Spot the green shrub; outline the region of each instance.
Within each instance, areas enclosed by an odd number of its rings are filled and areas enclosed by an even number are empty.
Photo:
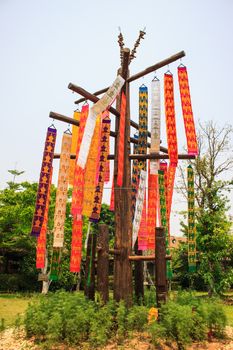
[[[123,300],[122,299],[119,303],[117,310],[116,316],[117,330],[117,335],[119,341],[123,340],[126,334],[126,329],[127,313],[127,309]]]
[[[148,308],[144,306],[138,306],[136,305],[129,309],[127,317],[127,330],[134,331],[134,330],[139,331],[143,331],[147,323],[148,315]]]

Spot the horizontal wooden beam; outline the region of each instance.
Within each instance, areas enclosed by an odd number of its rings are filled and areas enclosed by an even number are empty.
[[[181,51],[177,53],[164,60],[161,61],[155,64],[136,74],[128,78],[127,82],[131,82],[140,78],[163,67],[185,56],[185,52],[183,51]],[[97,91],[92,94],[96,96],[97,96],[104,93],[108,90],[109,87],[102,89]],[[86,100],[85,96],[84,98],[81,98],[76,101],[75,100],[75,104],[78,104],[85,101]]]
[[[141,255],[131,255],[133,256],[129,256],[129,260],[132,261],[155,261],[155,255],[149,255],[145,256]],[[166,260],[171,260],[171,255],[166,255]]]
[[[164,160],[169,159],[169,158],[168,154],[130,154],[129,157],[131,160],[134,159],[142,160],[151,159]],[[178,159],[184,160],[189,159],[195,159],[195,156],[193,155],[183,154],[179,154],[178,157]],[[108,156],[108,160],[114,160],[115,157],[114,154],[109,154]],[[58,159],[60,158],[60,154],[56,153],[54,155],[54,159]],[[75,154],[71,154],[70,158],[73,159],[77,158]]]

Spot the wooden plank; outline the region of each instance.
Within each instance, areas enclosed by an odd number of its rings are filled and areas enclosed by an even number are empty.
[[[105,224],[99,224],[99,231],[97,239],[97,290],[104,304],[109,300],[109,245],[109,230],[107,225]]]
[[[155,255],[149,255],[145,256],[141,255],[131,255],[130,257],[129,255],[129,260],[132,261],[154,261],[155,259]],[[171,255],[166,255],[165,258],[167,260],[171,260]]]

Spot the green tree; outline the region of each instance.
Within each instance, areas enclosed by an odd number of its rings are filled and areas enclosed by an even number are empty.
[[[198,135],[199,153],[197,158],[191,162],[195,173],[195,188],[196,193],[195,197],[197,206],[196,210],[197,232],[197,245],[199,265],[199,269],[198,274],[201,275],[208,289],[209,295],[216,293],[220,293],[230,287],[233,282],[233,274],[232,261],[233,255],[232,246],[232,236],[229,235],[231,226],[231,223],[227,215],[229,207],[229,201],[227,195],[233,180],[229,177],[230,171],[233,167],[233,161],[231,147],[231,138],[233,130],[231,126],[227,125],[221,128],[217,127],[218,126],[211,121],[204,125],[200,125],[200,129]],[[181,174],[183,193],[186,197],[187,187],[185,176],[186,172],[182,169]],[[177,258],[180,259],[183,253],[181,248]],[[198,276],[196,274],[189,276],[191,280]],[[183,223],[183,229],[187,232],[187,228]]]

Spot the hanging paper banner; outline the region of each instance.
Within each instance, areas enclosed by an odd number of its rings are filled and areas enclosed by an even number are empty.
[[[73,218],[72,231],[72,237],[71,250],[70,267],[70,271],[75,273],[76,272],[80,272],[81,268],[82,247],[82,219],[81,215],[77,215],[79,216]]]
[[[153,250],[155,250],[155,238],[156,222],[157,212],[158,192],[158,175],[149,173],[148,190],[148,213],[147,220],[148,240],[148,249]]]
[[[44,219],[46,204],[48,193],[50,177],[52,166],[56,137],[56,129],[52,128],[48,128],[47,133],[44,150],[42,163],[40,175],[39,184],[37,193],[35,209],[34,215],[32,223],[31,235],[39,237]]]
[[[76,154],[77,147],[78,137],[79,126],[73,125],[72,126],[72,141],[71,150],[71,154]],[[69,174],[69,185],[72,186],[73,186],[74,177],[76,161],[75,159],[71,159],[70,161]],[[80,118],[81,112],[79,111],[75,111],[73,117],[73,119],[79,122],[80,122]]]
[[[114,175],[113,178],[111,192],[110,205],[109,209],[110,211],[114,211],[114,196],[115,198],[114,191],[115,191],[114,186]]]
[[[150,154],[157,153],[157,155],[160,151],[160,124],[161,115],[160,88],[160,81],[158,80],[153,80],[151,84],[151,138],[151,143]],[[153,174],[158,174],[159,164],[159,160],[151,160],[150,165],[150,173]]]
[[[137,239],[140,226],[143,208],[145,191],[146,185],[146,171],[142,170],[141,170],[140,174],[138,190],[136,202],[135,213],[133,223],[132,242],[132,248],[133,248],[135,244]]]
[[[168,151],[170,161],[170,165],[177,166],[178,160],[178,148],[177,144],[176,123],[175,116],[174,95],[173,78],[172,74],[168,73],[164,73],[164,90],[165,106],[166,128],[167,135]]]
[[[100,154],[99,171],[98,183],[95,190],[94,200],[94,204],[91,216],[90,217],[90,221],[93,222],[98,222],[100,215],[101,210],[102,200],[104,181],[104,177],[105,169],[108,153],[109,146],[110,126],[111,121],[109,117],[110,116],[108,116],[103,119],[102,123],[101,140]]]
[[[122,90],[121,100],[120,119],[119,133],[118,146],[118,164],[117,181],[117,185],[121,187],[122,187],[123,182],[124,162],[124,149],[125,139],[124,141],[125,135],[125,124],[126,104],[126,97],[123,91]]]
[[[144,197],[143,208],[142,212],[140,225],[138,235],[138,250],[144,251],[148,249],[148,238],[147,219],[147,203],[146,192],[146,188],[145,190]]]
[[[188,150],[188,154],[193,155],[197,155],[198,153],[198,148],[196,134],[194,121],[192,109],[190,92],[189,85],[187,70],[188,69],[184,66],[180,66],[179,68],[178,66],[178,75],[179,85],[181,100],[183,116],[185,128],[187,143]]]
[[[94,197],[96,186],[97,161],[99,154],[100,137],[101,125],[101,117],[100,115],[97,117],[95,129],[91,144],[89,155],[87,160],[85,173],[84,178],[84,191],[83,206],[82,215],[88,216],[89,218],[92,212],[94,201]]]
[[[47,226],[48,220],[48,214],[50,198],[50,193],[52,177],[53,169],[51,169],[49,185],[48,192],[47,200],[46,201],[46,206],[44,215],[44,219],[40,234],[38,238],[37,239],[36,258],[36,268],[41,268],[42,270],[45,266],[46,250]]]
[[[89,152],[91,141],[94,131],[96,120],[97,115],[103,112],[112,104],[119,93],[125,81],[119,74],[116,79],[112,85],[100,100],[96,103],[93,106],[90,110],[87,120],[82,141],[78,158],[78,163],[81,168],[84,169],[86,164],[87,159]]]
[[[167,183],[167,206],[168,206],[167,210],[168,214],[168,218],[170,218],[170,217],[172,202],[173,195],[174,185],[176,171],[176,167],[171,165],[170,164],[168,168]]]
[[[66,215],[66,204],[67,200],[68,180],[69,172],[70,156],[72,139],[72,135],[67,133],[63,133],[62,143],[60,157],[60,162],[58,178],[58,183],[57,187],[56,200],[54,218],[53,243],[53,247],[63,247],[64,237],[64,227]]]
[[[147,87],[143,85],[139,89],[139,127],[138,148],[138,154],[146,154],[147,152],[147,142],[148,122],[148,91]],[[146,160],[141,160],[138,162],[139,170],[146,170]]]
[[[133,221],[135,211],[136,201],[137,192],[139,179],[138,166],[138,160],[136,159],[133,160],[132,173],[132,219]],[[134,143],[133,149],[133,153],[136,154],[138,153],[138,143]],[[134,139],[138,141],[138,135],[136,134],[134,134]]]
[[[195,272],[196,270],[196,235],[195,216],[195,212],[194,205],[195,201],[194,188],[194,173],[191,165],[189,165],[187,169],[188,181],[188,258],[189,272]]]
[[[60,260],[60,255],[61,253],[60,248],[53,248],[52,257],[51,269],[49,277],[49,280],[53,281],[57,281],[58,279],[59,270]]]
[[[84,171],[77,163],[77,159],[80,151],[80,147],[83,137],[85,125],[87,119],[89,107],[88,105],[84,105],[82,108],[80,118],[80,122],[79,129],[77,146],[76,153],[76,159],[75,174],[73,184],[72,200],[71,211],[72,215],[75,215],[80,214],[81,216],[82,210],[83,195],[84,177]]]
[[[167,255],[170,255],[169,242],[168,230],[167,215],[166,199],[165,190],[165,184],[164,173],[163,169],[158,171],[159,189],[160,211],[161,219],[161,224],[165,231],[166,252]],[[170,279],[172,278],[172,272],[171,265],[170,261],[166,261],[167,274],[167,278]]]

